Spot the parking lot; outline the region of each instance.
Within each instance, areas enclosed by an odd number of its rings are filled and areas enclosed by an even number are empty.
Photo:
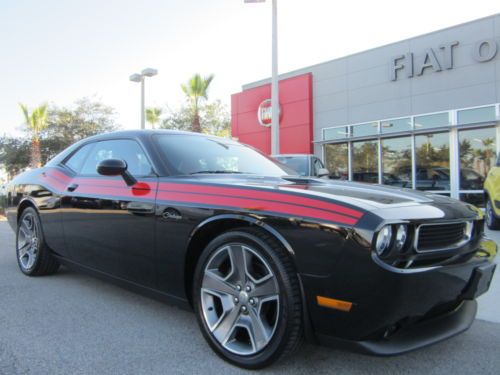
[[[12,375],[17,374],[65,374],[233,374],[245,372],[222,361],[210,350],[200,334],[193,314],[130,292],[105,282],[63,268],[55,276],[36,278],[25,277],[18,271],[14,250],[14,234],[5,222],[0,222],[0,374]],[[294,357],[263,371],[262,374],[392,374],[413,373],[438,374],[498,374],[500,370],[500,301],[500,279],[497,272],[489,294],[481,297],[478,319],[468,332],[445,342],[400,357],[382,358],[366,356],[306,344]],[[500,231],[493,234],[498,242],[500,238]]]

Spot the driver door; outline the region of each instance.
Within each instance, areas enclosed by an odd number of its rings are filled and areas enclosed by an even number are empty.
[[[76,173],[68,185],[62,202],[63,214],[63,225],[66,243],[71,255],[72,260],[84,266],[130,281],[149,286],[154,286],[156,276],[154,262],[155,200],[158,180],[147,157],[140,144],[132,139],[116,139],[96,142],[82,147],[65,163],[68,167],[72,166]],[[96,170],[99,161],[112,158],[125,160],[128,166],[128,171],[139,181],[133,186],[129,188],[121,176],[100,176]],[[80,156],[79,151],[87,153]],[[75,159],[80,163],[71,163]]]

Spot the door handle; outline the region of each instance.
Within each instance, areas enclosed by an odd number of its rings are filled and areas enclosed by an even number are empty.
[[[80,185],[76,184],[72,184],[67,187],[67,191],[71,192],[75,191],[78,187]]]

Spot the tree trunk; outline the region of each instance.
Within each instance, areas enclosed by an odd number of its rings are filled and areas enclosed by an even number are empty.
[[[40,146],[40,142],[37,138],[32,141],[31,152],[31,160],[30,164],[31,168],[37,168],[41,167],[41,159]]]
[[[192,131],[195,132],[201,133],[201,128],[199,112],[198,114],[197,110],[194,114],[192,124]]]

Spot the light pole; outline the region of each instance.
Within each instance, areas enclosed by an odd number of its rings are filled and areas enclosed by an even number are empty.
[[[145,77],[152,77],[158,74],[158,70],[151,68],[143,69],[141,73],[135,73],[129,77],[130,81],[137,82],[141,82],[141,129],[145,129]]]
[[[277,19],[277,0],[271,0],[272,4],[272,66],[271,89],[271,120],[272,118],[271,127],[271,153],[274,155],[279,154],[280,145],[279,144],[279,97],[278,74],[278,52]],[[264,2],[267,0],[244,0],[245,3],[251,3]]]

